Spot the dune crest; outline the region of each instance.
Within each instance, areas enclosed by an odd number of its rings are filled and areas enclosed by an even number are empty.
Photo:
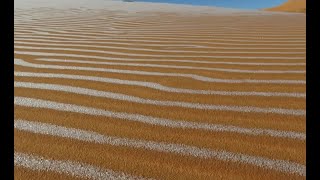
[[[270,11],[276,11],[293,12],[301,12],[305,13],[306,11],[306,0],[288,0],[288,1],[279,6],[274,7],[265,9],[265,10]]]

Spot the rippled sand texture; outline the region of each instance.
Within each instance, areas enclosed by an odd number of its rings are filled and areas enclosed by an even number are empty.
[[[124,10],[74,8],[39,8],[15,9],[15,79],[15,102],[15,179],[22,179],[207,179],[305,179],[305,128],[305,75],[305,15],[295,14],[259,12],[191,13],[186,12],[180,13],[159,11],[149,12],[128,12]]]

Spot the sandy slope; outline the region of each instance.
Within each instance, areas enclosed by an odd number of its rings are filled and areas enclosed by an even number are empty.
[[[293,12],[304,12],[305,14],[306,10],[306,0],[288,0],[288,1],[281,5],[276,7],[266,9],[266,10],[271,11],[276,11]]]
[[[305,18],[304,14],[267,12],[160,4],[126,3],[106,1],[99,7],[92,3],[86,8],[80,8],[70,0],[63,0],[66,5],[38,3],[25,6],[16,6],[15,15],[15,179],[149,179],[305,179]],[[81,0],[82,7],[89,0]]]

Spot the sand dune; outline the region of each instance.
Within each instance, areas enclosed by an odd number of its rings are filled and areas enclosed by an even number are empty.
[[[276,11],[293,12],[301,12],[306,13],[306,0],[288,0],[288,1],[281,5],[276,7],[268,8],[265,10],[270,11]]]
[[[14,60],[15,116],[15,179],[30,179],[212,179],[305,179],[306,169],[305,87],[306,79],[305,16],[301,14],[180,5],[102,0],[80,0],[75,3],[71,0],[44,1],[40,0],[16,0],[15,5],[15,56]]]

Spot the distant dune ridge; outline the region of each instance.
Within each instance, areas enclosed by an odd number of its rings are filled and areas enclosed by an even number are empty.
[[[273,11],[277,11],[294,12],[304,12],[305,14],[306,10],[306,0],[288,0],[288,1],[279,6],[274,7],[272,8],[268,8],[264,10]]]

